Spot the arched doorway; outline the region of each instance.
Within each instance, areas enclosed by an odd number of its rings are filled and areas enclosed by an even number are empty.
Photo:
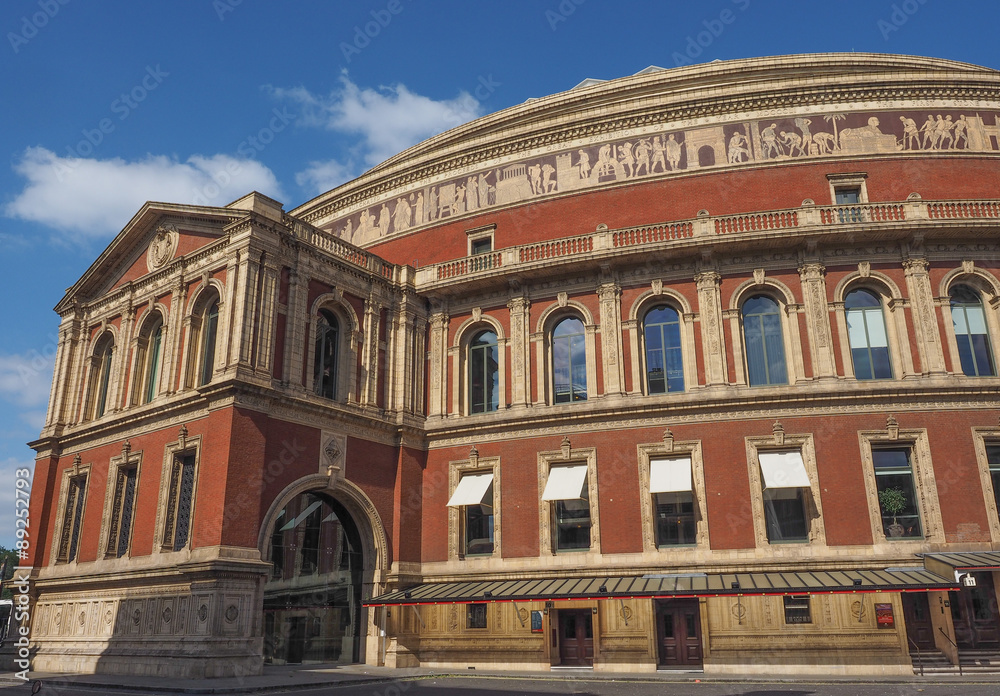
[[[364,560],[362,540],[357,524],[344,506],[324,493],[309,490],[294,497],[273,518],[269,541],[272,570],[264,589],[264,662],[270,664],[324,663],[351,663],[361,661],[364,618],[361,606]]]

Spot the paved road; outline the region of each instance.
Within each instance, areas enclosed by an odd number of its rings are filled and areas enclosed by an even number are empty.
[[[307,696],[527,696],[557,694],[589,696],[900,696],[994,696],[1000,692],[1000,684],[963,682],[952,684],[929,684],[925,683],[880,685],[800,683],[788,684],[744,684],[641,682],[630,681],[540,680],[478,678],[430,678],[405,681],[359,684],[298,690],[283,693]],[[95,696],[103,691],[42,684],[37,696]],[[112,694],[127,696],[142,694],[146,696],[163,696],[172,692],[150,691],[116,691]],[[3,696],[18,696],[33,692],[28,686],[3,689]]]

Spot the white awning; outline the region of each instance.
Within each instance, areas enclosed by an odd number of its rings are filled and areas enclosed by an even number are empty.
[[[764,489],[787,488],[801,488],[810,487],[810,481],[799,451],[790,451],[786,452],[760,452],[758,456],[764,481]]]
[[[650,461],[650,493],[689,492],[693,490],[692,481],[691,460],[689,456],[669,459],[654,459]]]
[[[450,507],[482,504],[485,496],[493,480],[493,473],[463,475],[459,483],[447,504]]]
[[[583,499],[583,489],[586,483],[588,465],[576,465],[572,466],[551,467],[542,497],[544,501],[565,500],[578,500]]]

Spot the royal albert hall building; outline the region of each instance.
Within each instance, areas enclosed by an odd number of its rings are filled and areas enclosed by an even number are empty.
[[[264,664],[321,663],[540,670],[570,666],[630,672],[682,667],[712,673],[910,674],[920,664],[981,663],[1000,652],[1000,257],[1000,72],[953,61],[873,54],[826,54],[718,62],[595,81],[491,114],[427,140],[293,211],[256,192],[222,207],[149,202],[143,206],[56,307],[61,320],[51,402],[40,440],[30,503],[34,670],[198,676],[257,674]]]

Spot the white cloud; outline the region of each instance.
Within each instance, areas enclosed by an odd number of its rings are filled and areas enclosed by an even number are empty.
[[[16,485],[17,480],[16,473],[18,469],[27,469],[33,473],[34,461],[21,461],[11,457],[0,463],[0,547],[13,548],[16,538],[15,527],[16,511],[18,507],[16,501],[19,496],[22,500],[26,500],[23,495],[18,496]],[[26,493],[30,493],[30,487],[23,489]],[[30,473],[26,480],[31,481]],[[23,505],[19,509],[25,509]]]
[[[455,98],[439,101],[412,92],[404,85],[381,86],[377,89],[358,87],[344,72],[340,79],[340,86],[327,95],[315,95],[303,87],[289,88],[267,88],[275,98],[293,102],[299,107],[298,122],[303,125],[323,128],[341,133],[361,136],[360,157],[370,167],[431,136],[480,116],[482,112],[481,103],[467,92],[461,91]],[[347,166],[339,161],[310,164],[310,168],[300,174],[307,183],[314,184],[323,178],[314,172],[331,171],[340,175],[339,168],[354,175],[349,157]]]
[[[360,173],[351,161],[346,164],[341,163],[336,160],[310,162],[306,170],[296,173],[295,180],[298,185],[319,194],[332,189],[341,184],[354,178]]]
[[[170,157],[149,155],[140,160],[128,161],[119,158],[104,160],[60,156],[42,147],[28,147],[14,167],[15,171],[27,180],[26,186],[3,210],[7,216],[41,223],[60,231],[80,233],[84,239],[105,237],[120,230],[147,200],[208,205],[223,205],[255,189],[280,200],[286,199],[275,176],[268,168],[256,160],[236,158],[221,154],[210,156],[195,155],[182,162]]]
[[[51,383],[54,358],[51,356],[47,357],[35,351],[22,355],[0,355],[0,399],[7,401],[21,407],[35,407],[45,405],[48,401]]]

